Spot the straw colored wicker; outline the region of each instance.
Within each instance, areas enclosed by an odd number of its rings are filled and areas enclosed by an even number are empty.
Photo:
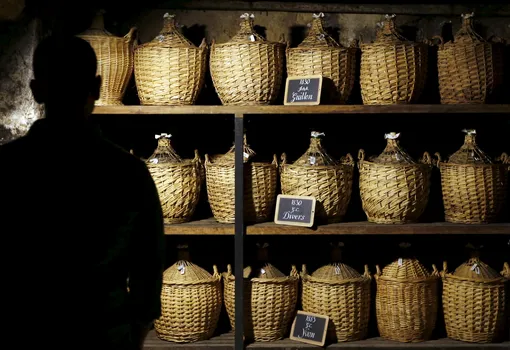
[[[272,217],[276,199],[276,190],[278,171],[278,167],[276,155],[273,155],[273,163],[251,162],[252,157],[256,155],[249,147],[244,137],[244,160],[245,164],[244,181],[244,209],[246,222],[262,222],[266,221]],[[217,157],[212,161],[206,153],[205,159],[206,179],[208,197],[212,212],[216,220],[221,223],[235,223],[235,163],[234,159],[235,151],[234,145],[226,154]]]
[[[361,45],[361,63],[360,80],[363,103],[368,105],[399,104],[411,103],[415,102],[420,98],[425,84],[427,72],[428,48],[425,44],[408,41],[398,33],[395,24],[395,15],[390,16],[386,15],[386,20],[378,33],[374,43]]]
[[[298,76],[321,75],[324,77],[322,93],[328,102],[335,103],[345,103],[348,99],[351,93],[355,79],[356,57],[356,53],[357,49],[353,46],[346,48],[341,46],[330,36],[325,31],[323,27],[323,14],[323,13],[314,16],[309,33],[302,43],[297,48],[287,48],[287,72],[289,76]]]
[[[510,295],[510,266],[506,261],[504,264],[503,270],[501,273],[507,280],[507,295]],[[507,296],[506,312],[507,314],[507,326],[508,338],[510,341],[510,297]]]
[[[370,287],[371,277],[367,265],[363,276],[351,267],[341,263],[336,263],[319,268],[310,277],[305,266],[303,266],[302,277],[303,284],[302,303],[304,311],[330,316],[330,324],[328,328],[328,337],[333,341],[344,342],[364,339],[367,334],[370,309]]]
[[[212,79],[216,90],[223,105],[267,105],[273,103],[279,94],[283,72],[284,54],[284,43],[268,42],[254,31],[253,15],[243,14],[240,31],[228,42],[223,44],[213,43],[211,47],[210,68]]]
[[[359,184],[363,210],[367,216],[368,221],[381,224],[402,224],[416,221],[424,211],[426,207],[430,190],[431,158],[426,151],[420,164],[414,162],[400,147],[397,140],[387,136],[392,135],[399,136],[391,133],[386,135],[388,142],[384,152],[373,161],[365,161],[365,152],[361,149],[358,156],[359,160],[358,166],[360,173]],[[391,154],[396,155],[393,159]]]
[[[147,166],[157,187],[162,208],[165,223],[172,224],[185,222],[189,221],[194,213],[199,200],[202,182],[201,175],[201,171],[202,165],[197,151],[195,149],[195,158],[191,160],[183,160],[177,155],[171,146],[168,134],[156,135],[158,139],[158,146],[151,157],[147,161]]]
[[[298,291],[299,274],[293,265],[290,276],[286,276],[269,263],[261,269],[260,275],[251,279],[251,267],[246,267],[244,273],[244,331],[246,339],[263,342],[275,341],[283,338],[288,332],[295,313]],[[229,264],[228,269],[224,276],[224,289],[225,303],[231,326],[235,330],[235,279]]]
[[[135,51],[135,78],[141,105],[189,105],[194,104],[203,86],[206,68],[207,53],[208,49],[204,39],[198,48],[182,35],[178,30],[173,15],[165,14],[163,27],[159,34],[152,41],[137,47]]]
[[[101,84],[100,97],[95,103],[95,105],[123,105],[122,100],[133,71],[134,60],[133,56],[135,37],[134,35],[136,28],[132,28],[126,36],[120,37],[115,36],[104,29],[103,13],[101,11],[96,17],[90,29],[77,36],[87,41],[95,51],[98,63],[97,70],[97,74],[101,76]]]
[[[286,195],[307,196],[312,196],[317,199],[316,219],[327,221],[331,223],[341,221],[346,213],[351,196],[353,177],[354,161],[351,155],[349,154],[338,162],[332,159],[321,146],[320,138],[312,136],[309,148],[305,154],[293,164],[287,164],[286,154],[282,154],[281,177],[281,185],[282,193]]]
[[[476,132],[468,130],[463,147],[446,162],[442,161],[440,155],[436,153],[441,174],[442,190],[446,221],[454,223],[476,224],[489,223],[497,220],[504,206],[508,193],[508,178],[510,159],[504,152],[500,158],[501,163],[493,163],[487,158],[482,156],[476,144]],[[480,154],[478,157],[470,157],[474,154]]]
[[[437,285],[439,273],[433,265],[433,274],[429,273],[421,263],[415,259],[409,258],[401,258],[382,269],[382,274],[378,265],[375,277],[377,283],[376,304],[376,313],[379,332],[383,338],[401,342],[419,342],[429,340],[436,323],[438,298]]]
[[[218,272],[216,266],[213,267],[214,271],[213,275],[187,261],[179,261],[165,271],[163,278],[163,287],[161,296],[162,306],[162,315],[155,323],[155,327],[158,337],[167,341],[180,342],[192,342],[209,339],[213,334],[217,325],[222,305],[222,299],[221,276]]]
[[[498,46],[486,41],[474,31],[474,25],[473,14],[462,15],[463,20],[461,29],[454,35],[454,41],[445,43],[441,37],[437,37],[441,41],[438,52],[439,90],[442,104],[477,104],[486,103],[488,99],[502,83],[504,74],[503,63],[503,52]]]
[[[489,343],[501,340],[505,332],[505,314],[508,304],[504,277],[475,257],[458,267],[453,274],[448,273],[446,261],[442,272],[443,284],[443,305],[446,329],[449,338],[476,343]]]

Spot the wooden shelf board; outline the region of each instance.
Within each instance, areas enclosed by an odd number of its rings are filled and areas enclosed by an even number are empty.
[[[365,222],[351,222],[321,225],[311,229],[300,227],[279,225],[270,222],[252,225],[248,225],[246,229],[246,235],[362,235],[379,234],[394,235],[435,234],[433,235],[443,234],[447,235],[454,234],[510,234],[510,223],[503,223],[480,225],[452,224],[443,222],[433,223],[421,223],[398,225],[384,225]],[[213,218],[195,221],[182,224],[165,225],[165,233],[168,235],[234,235],[234,225],[217,223]]]
[[[97,106],[94,110],[93,114],[102,115],[107,114],[138,115],[177,114],[185,115],[189,114],[206,115],[215,115],[226,114],[230,115],[239,114],[251,115],[266,114],[375,114],[380,113],[395,114],[424,113],[451,114],[482,113],[487,114],[510,113],[510,105],[438,105],[385,105],[377,106],[355,105],[331,105],[309,106],[286,106],[282,105],[262,106],[203,106],[199,105],[191,106],[142,106],[138,105],[120,106]]]
[[[458,350],[469,349],[485,350],[486,349],[509,349],[510,342],[497,343],[493,344],[474,344],[457,341],[445,338],[418,343],[402,343],[385,340],[381,338],[370,338],[365,340],[352,342],[333,344],[326,347],[329,349],[341,349],[345,348],[358,349],[369,349],[373,350],[380,349],[385,349],[385,350],[398,348],[413,349],[454,349]],[[154,330],[149,333],[144,345],[144,350],[181,349],[204,349],[229,350],[234,349],[234,336],[233,332],[228,333],[213,337],[210,340],[186,344],[181,344],[164,341],[159,339]],[[290,340],[290,338],[273,342],[260,342],[248,344],[246,348],[251,349],[317,349],[318,347]]]

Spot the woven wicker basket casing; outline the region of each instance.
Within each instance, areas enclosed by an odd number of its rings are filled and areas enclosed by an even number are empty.
[[[331,103],[345,103],[348,99],[350,95],[354,84],[356,64],[356,53],[357,49],[353,46],[346,48],[340,45],[326,33],[323,27],[323,13],[314,16],[309,33],[302,43],[297,48],[287,48],[287,72],[289,76],[301,76],[320,75],[324,77],[322,94],[327,98],[326,100]]]
[[[275,101],[279,93],[282,81],[284,58],[284,43],[269,42],[255,32],[253,25],[253,15],[242,14],[241,29],[228,43],[218,44],[213,43],[211,47],[210,64],[210,70],[215,89],[223,105],[268,105]]]
[[[204,39],[198,48],[182,35],[177,28],[174,16],[165,13],[163,29],[152,41],[139,46],[135,50],[135,78],[139,97],[142,105],[190,105],[194,104],[203,86],[205,77],[208,49]]]
[[[248,222],[263,222],[269,220],[272,216],[276,199],[276,192],[278,173],[278,165],[276,155],[273,155],[273,163],[252,162],[248,162],[255,153],[246,145],[246,136],[244,140],[245,144],[244,154],[250,154],[249,158],[245,157],[244,170],[244,202],[245,220]],[[235,148],[233,147],[226,153],[212,161],[206,153],[205,161],[207,193],[211,209],[216,220],[221,223],[235,223],[235,164],[234,160]]]
[[[338,222],[342,220],[347,210],[351,198],[353,178],[354,161],[350,153],[338,163],[331,165],[310,165],[298,161],[293,164],[287,164],[286,154],[282,154],[281,177],[281,187],[283,195],[312,196],[316,198],[318,205],[316,211],[316,218],[331,223]],[[312,138],[310,146],[307,152],[317,153],[321,153],[322,147],[319,138]]]
[[[441,174],[441,180],[446,222],[454,223],[477,224],[494,222],[499,217],[508,196],[508,176],[510,168],[510,157],[504,152],[500,158],[501,163],[475,163],[468,160],[464,164],[442,161],[440,155],[436,153]],[[475,135],[467,134],[465,139],[465,143],[462,148],[476,148]]]
[[[441,37],[437,37],[441,41],[438,51],[439,90],[442,104],[479,104],[486,103],[488,99],[499,87],[502,83],[504,74],[503,63],[503,51],[498,46],[485,40],[474,31],[474,25],[473,14],[462,15],[463,20],[461,29],[454,35],[454,41],[445,43]]]
[[[382,273],[378,265],[375,277],[377,283],[376,304],[376,313],[379,332],[383,338],[401,342],[421,342],[429,339],[435,326],[437,316],[438,296],[437,288],[439,276],[437,269],[434,265],[432,275],[415,259],[407,258],[396,261],[385,267]]]
[[[285,276],[270,265],[264,267],[265,271],[269,273],[270,277],[266,276],[257,278],[248,278],[248,269],[245,269],[244,284],[244,331],[246,339],[263,342],[267,342],[279,340],[286,336],[294,317],[298,295],[298,291],[299,275],[294,265],[289,276]],[[232,273],[231,266],[228,264],[228,271],[223,274],[224,278],[224,290],[225,304],[232,329],[235,329],[235,277]]]
[[[196,150],[194,159],[182,160],[179,156],[175,154],[168,139],[161,135],[158,141],[158,147],[155,152],[147,161],[147,166],[157,187],[163,213],[165,223],[170,224],[182,223],[190,220],[194,213],[200,197],[202,180],[201,175],[203,166]],[[157,159],[161,156],[172,156],[172,161],[154,163],[153,160]]]
[[[363,103],[367,105],[400,104],[413,103],[419,99],[425,86],[427,72],[428,50],[427,45],[408,41],[397,32],[394,16],[387,16],[382,28],[378,31],[376,41],[370,44],[362,44],[360,80]]]
[[[159,338],[169,341],[184,343],[205,340],[209,339],[213,334],[217,325],[222,305],[222,299],[221,276],[218,272],[216,266],[213,267],[214,271],[213,275],[199,267],[186,261],[179,261],[165,271],[163,278],[163,287],[161,296],[162,306],[162,313],[160,318],[155,321],[155,328]]]
[[[457,269],[453,274],[448,272],[446,261],[442,272],[443,286],[443,305],[446,329],[449,338],[474,343],[489,343],[501,340],[505,333],[505,317],[508,306],[508,297],[505,285],[508,280],[476,258],[472,258]]]
[[[302,277],[302,303],[304,311],[330,316],[330,323],[328,330],[328,337],[334,342],[341,342],[361,340],[367,336],[368,324],[370,312],[370,291],[371,277],[367,266],[365,266],[365,274],[361,275],[349,266],[340,263],[325,266],[315,271],[312,275],[308,275],[306,266],[303,266]]]
[[[368,221],[381,224],[402,224],[416,221],[424,211],[428,202],[432,164],[429,154],[425,152],[421,163],[378,163],[365,160],[365,152],[361,149],[358,156],[359,160],[358,164],[360,175],[359,184],[363,210],[367,216]],[[388,140],[389,143],[397,140]]]
[[[128,34],[123,37],[119,37],[115,36],[104,29],[103,15],[100,12],[96,17],[90,29],[79,35],[79,37],[89,42],[96,54],[98,63],[97,68],[97,74],[101,76],[101,84],[100,97],[94,104],[100,106],[109,105],[123,105],[122,100],[133,72],[134,62],[134,54],[135,32],[136,28],[131,28]]]
[[[510,296],[510,265],[506,262],[505,261],[503,271],[500,273],[507,279],[507,302],[506,306],[507,318],[507,326],[508,338],[510,341],[510,297],[508,297],[509,294]]]

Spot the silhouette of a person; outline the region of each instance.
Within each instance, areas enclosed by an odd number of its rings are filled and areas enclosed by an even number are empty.
[[[1,329],[9,337],[21,336],[20,341],[51,344],[52,348],[79,349],[139,349],[153,321],[160,316],[164,247],[162,210],[156,188],[148,170],[143,162],[102,137],[100,130],[88,119],[99,96],[101,80],[96,74],[97,62],[94,51],[86,41],[73,36],[44,38],[36,48],[33,59],[34,78],[30,84],[35,100],[45,106],[45,118],[36,121],[26,135],[0,147],[0,227],[2,275],[0,316],[9,324]]]

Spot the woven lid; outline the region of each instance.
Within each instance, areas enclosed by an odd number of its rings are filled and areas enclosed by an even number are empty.
[[[322,13],[317,14],[313,14],[313,19],[310,25],[310,29],[307,36],[298,47],[304,48],[307,47],[338,47],[342,46],[338,43],[325,31],[323,26],[324,24],[323,17],[324,19],[324,13],[320,12]]]
[[[322,146],[320,137],[325,136],[325,134],[317,131],[312,131],[311,136],[310,145],[306,152],[299,158],[294,162],[294,165],[313,166],[321,166],[338,165],[338,162],[331,157]]]
[[[378,156],[373,158],[372,161],[376,163],[399,164],[416,164],[416,162],[400,145],[398,140],[400,133],[391,132],[384,135],[386,140],[387,140],[387,144],[385,148],[382,153]]]
[[[155,137],[158,141],[157,147],[153,153],[146,162],[152,164],[171,163],[176,163],[184,161],[174,150],[171,145],[170,139],[171,135],[164,133],[159,135],[155,135]]]
[[[489,156],[484,153],[478,146],[476,142],[476,130],[472,129],[465,129],[462,131],[466,133],[464,143],[458,151],[451,155],[449,159],[449,163],[460,164],[491,164],[493,163]]]
[[[164,22],[163,27],[157,36],[151,41],[143,45],[144,47],[149,46],[163,46],[173,48],[196,48],[196,46],[183,35],[178,28],[178,26],[175,19],[175,15],[170,15],[169,13],[165,13],[164,18]]]
[[[204,269],[186,260],[180,260],[164,271],[163,278],[164,283],[182,283],[203,282],[212,280],[214,277],[208,272]],[[216,272],[216,267],[214,267],[214,268]]]
[[[343,263],[332,263],[334,264],[329,264],[322,267],[313,272],[311,276],[317,278],[328,280],[338,280],[353,279],[360,278],[361,274],[353,268]]]
[[[510,279],[510,265],[506,262],[505,262],[503,267],[503,271],[501,273],[505,278]]]
[[[218,156],[213,160],[217,164],[234,164],[235,162],[235,144],[234,144],[227,153]],[[246,163],[250,161],[256,154],[249,146],[247,143],[247,139],[245,134],[244,136],[243,145],[243,162]]]
[[[474,13],[468,14],[461,14],[462,19],[462,23],[461,27],[454,36],[454,43],[460,43],[467,44],[474,43],[487,42],[479,34],[475,32],[474,27]]]
[[[379,25],[380,27],[376,34],[376,39],[373,44],[394,44],[392,45],[398,44],[407,43],[411,44],[412,42],[407,39],[400,34],[396,26],[395,20],[396,16],[395,14],[391,15],[386,14],[384,21]]]
[[[459,266],[453,273],[454,276],[476,281],[491,280],[501,278],[501,274],[480,260],[479,257],[472,257],[467,261]]]
[[[254,14],[245,13],[240,16],[241,19],[240,24],[240,28],[236,35],[233,36],[229,42],[230,43],[240,43],[261,42],[265,42],[266,40],[265,38],[255,32],[254,27],[254,18],[255,18]]]

